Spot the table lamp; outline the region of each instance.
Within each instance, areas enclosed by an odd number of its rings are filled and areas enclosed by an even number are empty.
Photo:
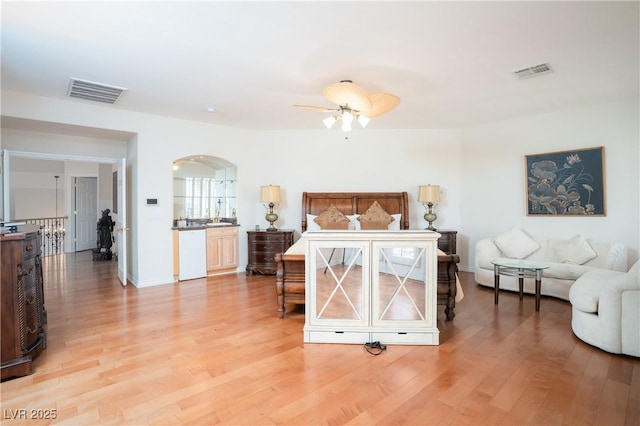
[[[264,204],[266,209],[268,204],[268,211],[265,218],[270,224],[269,228],[266,230],[272,232],[277,230],[273,223],[278,220],[278,215],[274,212],[274,208],[275,204],[280,202],[281,199],[280,194],[280,186],[274,185],[269,185],[267,186],[261,186],[261,202]]]
[[[418,201],[424,205],[425,205],[426,212],[423,218],[428,222],[428,226],[426,229],[434,231],[437,229],[433,226],[433,222],[438,218],[434,211],[434,205],[440,201],[440,187],[437,185],[425,185],[423,186],[419,186],[419,192]]]

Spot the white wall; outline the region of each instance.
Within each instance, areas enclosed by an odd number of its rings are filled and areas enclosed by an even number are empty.
[[[462,227],[463,243],[461,247],[465,268],[473,267],[475,260],[474,245],[481,238],[495,236],[513,226],[519,227],[534,235],[564,237],[570,237],[576,234],[600,240],[623,243],[630,248],[629,263],[637,261],[640,235],[639,224],[639,147],[640,139],[638,102],[633,101],[582,108],[478,126],[465,130],[463,134],[462,168],[463,190],[462,195]],[[526,216],[525,155],[594,147],[605,146],[606,217],[530,217]]]
[[[277,227],[300,231],[302,192],[407,191],[409,196],[410,224],[412,229],[424,229],[427,225],[423,218],[425,209],[417,201],[418,186],[429,183],[440,185],[443,192],[443,198],[437,209],[438,219],[434,226],[443,229],[457,229],[460,225],[460,134],[458,130],[414,130],[376,131],[374,121],[366,130],[354,129],[345,141],[345,134],[338,129],[310,131],[261,132],[255,144],[256,169],[256,181],[249,194],[250,200],[256,208],[256,214],[248,225],[266,226],[265,210],[260,203],[260,186],[269,184],[280,185],[284,197],[279,208],[280,219],[276,223]]]
[[[58,176],[58,198],[59,214],[64,216],[65,196],[65,174],[64,161],[49,161],[37,159],[31,159],[16,157],[10,157],[11,178],[10,183],[11,193],[10,211],[11,215],[9,219],[19,219],[48,218],[56,216],[56,180],[53,176]]]
[[[588,237],[620,241],[631,247],[636,258],[638,246],[638,109],[631,103],[616,104],[484,125],[463,130],[413,130],[377,131],[373,121],[366,130],[355,129],[345,141],[345,134],[338,130],[255,132],[144,114],[78,101],[63,101],[2,92],[3,113],[9,116],[130,132],[135,135],[126,146],[129,200],[130,250],[129,278],[138,287],[172,282],[172,162],[176,159],[199,154],[219,157],[238,165],[238,218],[240,225],[240,270],[244,269],[247,259],[246,230],[266,223],[259,195],[260,185],[275,184],[282,186],[284,198],[279,210],[278,227],[299,230],[301,215],[300,199],[302,191],[408,191],[410,198],[411,228],[425,228],[423,207],[416,202],[418,186],[429,183],[441,185],[445,196],[437,209],[439,217],[435,224],[439,229],[458,229],[462,270],[471,268],[474,260],[472,247],[479,238],[496,234],[516,224],[533,233],[580,234]],[[523,155],[601,145],[606,146],[608,215],[604,218],[528,218],[525,213]],[[66,147],[36,146],[42,150],[75,149],[76,144]],[[145,198],[159,198],[158,207],[146,207]]]
[[[113,158],[123,158],[126,151],[126,142],[109,140],[93,137],[62,134],[55,134],[21,130],[2,128],[0,147],[16,151],[24,151],[40,153],[57,153],[78,156]],[[5,108],[5,92],[2,93],[3,107],[3,115],[7,114],[7,108]],[[31,98],[27,98],[26,104],[32,103],[38,101]]]
[[[134,134],[127,144],[99,145],[85,145],[83,140],[64,137],[65,143],[47,144],[29,137],[18,137],[3,142],[3,148],[50,153],[73,153],[79,155],[127,158],[127,183],[129,207],[129,278],[137,286],[148,286],[173,282],[172,257],[173,244],[171,228],[173,218],[172,205],[172,163],[175,159],[198,154],[218,156],[236,164],[242,162],[244,171],[239,171],[239,222],[254,215],[243,196],[252,185],[254,168],[251,142],[255,140],[255,132],[226,128],[205,123],[193,122],[121,110],[117,108],[76,100],[58,100],[2,91],[3,115],[12,117]],[[246,263],[246,239],[241,239],[240,261]],[[160,204],[156,207],[145,206],[146,198],[158,198]]]
[[[107,164],[99,164],[98,169],[98,212],[100,215],[102,211],[108,208],[111,211],[113,211],[113,182],[112,177],[113,165]]]

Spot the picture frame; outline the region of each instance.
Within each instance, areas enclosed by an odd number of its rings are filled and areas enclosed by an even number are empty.
[[[551,217],[556,216],[606,216],[604,153],[604,147],[589,148],[529,155],[525,157],[527,216]]]

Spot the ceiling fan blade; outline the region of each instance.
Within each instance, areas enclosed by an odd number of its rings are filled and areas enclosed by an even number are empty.
[[[300,105],[293,105],[294,107],[304,109],[320,112],[335,112],[340,110],[336,108],[329,108],[316,106]]]
[[[360,111],[363,110],[370,110],[372,106],[371,100],[365,91],[361,87],[349,80],[344,80],[338,83],[331,85],[324,89],[323,95],[332,102],[341,106],[345,106],[351,109]]]
[[[386,93],[373,93],[368,95],[372,105],[370,109],[364,109],[360,110],[361,114],[369,118],[374,118],[382,115],[388,112],[396,107],[400,102],[400,98],[394,95]]]

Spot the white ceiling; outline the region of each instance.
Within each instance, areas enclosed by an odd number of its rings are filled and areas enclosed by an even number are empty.
[[[322,129],[323,113],[293,108],[293,103],[334,107],[320,94],[325,86],[349,78],[368,91],[387,91],[403,99],[395,110],[369,123],[373,129],[451,128],[639,97],[639,2],[419,2],[334,2],[324,1],[282,2],[207,1],[193,2],[2,2],[2,89],[65,99],[70,77],[129,88],[113,108],[138,111],[256,130]],[[551,63],[554,73],[520,81],[511,72],[546,62]],[[72,102],[86,103],[90,101],[67,98]]]

